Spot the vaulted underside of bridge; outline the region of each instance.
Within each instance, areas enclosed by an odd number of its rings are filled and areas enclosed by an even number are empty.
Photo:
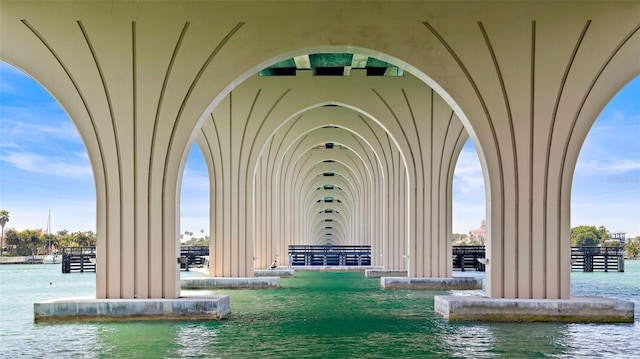
[[[207,160],[211,186],[212,276],[251,276],[254,268],[264,268],[273,257],[285,258],[288,244],[367,244],[373,247],[373,264],[408,271],[411,277],[450,277],[452,171],[463,144],[470,136],[478,150],[487,192],[487,295],[494,298],[570,298],[570,197],[573,172],[581,145],[599,112],[621,87],[640,73],[640,1],[578,2],[313,1],[107,2],[1,1],[0,6],[0,58],[27,72],[49,90],[70,115],[86,145],[96,180],[98,249],[97,298],[174,298],[180,296],[178,257],[179,196],[185,157],[194,140]],[[323,65],[313,65],[315,54],[336,54]]]

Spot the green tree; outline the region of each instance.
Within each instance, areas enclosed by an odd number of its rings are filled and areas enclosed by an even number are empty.
[[[598,231],[600,234],[600,241],[603,242],[609,239],[610,235],[610,233],[607,228],[601,225],[601,226],[598,227]]]
[[[78,231],[80,232],[75,232],[70,235],[73,239],[74,245],[79,246],[95,246],[96,242],[96,237],[94,233],[90,231]]]
[[[595,226],[591,226],[581,225],[571,229],[571,246],[598,246],[601,242],[601,232]]]
[[[0,238],[0,251],[3,251],[5,247],[4,233],[4,229],[7,222],[9,222],[9,212],[6,210],[0,210],[0,225],[2,230]]]
[[[204,235],[204,236],[199,238],[195,237],[191,237],[187,242],[181,243],[184,245],[197,246],[207,246],[210,244],[209,237],[208,235]]]
[[[13,228],[9,228],[4,235],[5,235],[6,240],[6,244],[9,249],[10,254],[15,252],[14,248],[17,248],[20,244],[20,238],[17,231]]]
[[[613,241],[606,241],[602,242],[602,246],[605,247],[622,247],[622,245],[619,241],[615,240],[611,240]]]
[[[41,239],[43,234],[41,229],[34,230],[25,230],[18,233],[19,242],[17,250],[17,254],[24,256],[30,255],[36,253],[38,249],[43,243]]]
[[[638,237],[628,239],[628,240],[625,245],[625,249],[629,258],[635,258],[639,256],[640,256],[640,236],[636,236]]]
[[[462,245],[469,241],[469,235],[466,234],[454,233],[452,235],[452,243],[455,245]]]
[[[68,230],[62,230],[57,232],[56,236],[57,238],[57,242],[59,246],[63,246],[68,247],[73,246],[75,245],[73,237],[69,234]]]

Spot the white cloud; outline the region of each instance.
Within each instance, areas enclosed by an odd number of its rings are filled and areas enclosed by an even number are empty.
[[[79,134],[73,123],[63,114],[49,113],[46,117],[36,114],[30,108],[11,108],[7,111],[7,107],[2,107],[2,118],[0,118],[0,126],[2,129],[3,137],[13,137],[20,138],[25,141],[31,141],[45,137],[51,140],[57,139],[64,140],[79,140]]]
[[[477,228],[485,217],[485,199],[484,180],[480,163],[475,148],[469,141],[463,148],[461,152],[455,169],[453,185],[454,186],[453,197],[453,233],[468,233],[469,230]]]
[[[625,158],[621,159],[591,159],[580,162],[576,167],[576,171],[583,175],[596,174],[604,174],[611,175],[628,173],[640,170],[640,158]]]
[[[187,167],[186,166],[182,180],[182,187],[183,191],[209,191],[209,179],[208,175],[206,171],[201,171]]]
[[[576,168],[576,175],[597,175],[602,174],[615,175],[640,170],[640,108],[635,108],[631,106],[623,109],[612,107],[601,114],[590,131],[582,147]]]
[[[0,137],[0,149],[2,148],[6,149],[7,148],[11,148],[16,149],[20,147],[12,138],[7,138],[3,135],[4,136]]]
[[[454,173],[454,188],[462,193],[466,195],[479,192],[484,193],[484,181],[479,160],[474,148],[465,147],[461,152]]]
[[[85,154],[68,157],[56,157],[26,152],[6,151],[0,159],[23,171],[65,177],[71,177],[76,178],[82,176],[92,176],[93,174],[89,161]]]

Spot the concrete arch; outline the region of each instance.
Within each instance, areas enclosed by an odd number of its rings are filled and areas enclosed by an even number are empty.
[[[309,177],[308,174],[315,172],[321,173],[331,171],[345,179],[355,188],[356,192],[363,193],[363,183],[353,169],[352,164],[338,163],[327,164],[313,159],[313,157],[320,157],[310,154],[302,157],[297,168],[293,168],[292,175],[294,176],[292,189],[294,193],[304,193],[305,189],[310,190],[305,184]],[[305,198],[301,195],[299,200],[292,199],[293,208],[297,212],[294,216],[302,225],[301,230],[304,231],[308,222],[304,220],[304,214],[318,212],[313,208],[306,210],[304,209],[318,200],[311,198],[305,203],[301,201]],[[354,203],[347,203],[342,195],[338,195],[332,204],[344,202],[342,212],[353,219],[353,213],[357,210]],[[295,234],[304,238],[304,233],[299,232]],[[310,160],[305,162],[305,157]]]
[[[184,159],[198,128],[238,84],[264,65],[304,49],[339,51],[362,50],[384,60],[403,59],[401,64],[427,82],[426,74],[442,88],[444,100],[467,126],[479,153],[487,185],[490,265],[487,274],[487,292],[490,297],[521,298],[569,298],[569,264],[565,254],[569,244],[561,238],[569,232],[569,193],[576,156],[585,134],[601,108],[625,82],[640,72],[637,59],[640,46],[639,2],[522,2],[508,5],[501,2],[380,2],[371,7],[349,2],[256,2],[157,3],[131,2],[53,3],[3,1],[0,5],[0,58],[28,71],[57,97],[81,131],[92,160],[101,156],[104,175],[96,172],[100,185],[98,197],[98,244],[100,256],[97,284],[98,298],[171,297],[179,296],[177,263],[177,190]],[[433,252],[446,253],[442,240],[415,241],[409,269],[411,275],[432,276],[447,272],[442,263],[415,260],[418,255],[430,259]],[[421,227],[419,211],[412,211],[408,220],[410,236],[430,238],[433,228]],[[235,225],[228,229],[228,236],[251,237],[250,229]],[[232,208],[236,214],[245,209],[244,193],[228,194],[241,206]],[[237,173],[225,172],[241,189],[251,189]],[[253,158],[256,154],[249,150],[234,158]],[[245,268],[235,268],[239,275],[248,274]],[[402,132],[398,126],[388,128],[391,133]],[[246,240],[237,245],[246,248]]]
[[[348,166],[339,166],[343,169],[336,168],[336,163],[329,164],[321,161],[325,158],[316,153],[315,158],[307,163],[307,168],[299,171],[308,174],[299,176],[298,180],[292,181],[298,185],[294,185],[286,192],[300,194],[295,196],[299,200],[285,199],[292,206],[302,209],[307,208],[308,213],[294,211],[303,218],[308,217],[313,212],[322,210],[326,207],[332,207],[337,203],[325,204],[324,202],[317,204],[323,208],[318,209],[314,204],[326,195],[331,195],[344,201],[349,202],[355,193],[355,183],[351,180],[347,181],[347,177],[352,177],[353,173]],[[296,239],[307,238],[311,237],[308,233],[312,220],[292,220],[292,217],[283,217],[288,218],[287,222],[306,223],[298,226],[289,225],[289,230],[285,229],[285,233],[284,237],[276,237],[270,241],[282,242],[274,247],[281,250],[278,251],[273,249],[274,245],[268,243],[263,246],[267,252],[274,251],[275,253],[265,255],[259,253],[257,257],[272,257],[276,254],[282,256],[286,251],[286,244],[303,244],[307,242],[296,242]],[[335,190],[323,190],[320,186],[326,183],[328,178],[335,183],[339,184],[343,189],[339,191]],[[322,173],[330,170],[336,173],[336,177],[323,177]],[[322,189],[319,191],[330,192],[320,196],[318,188]],[[341,211],[343,214],[347,213],[347,209],[343,206]],[[294,170],[287,178],[298,172]],[[308,157],[313,158],[313,154],[308,154]],[[340,175],[341,171],[345,176]],[[260,263],[256,266],[260,268]],[[293,233],[289,235],[286,233]]]
[[[383,134],[375,134],[370,126],[365,124],[365,118],[361,117],[347,118],[341,115],[336,115],[335,111],[342,113],[354,114],[354,111],[338,107],[330,107],[306,111],[303,115],[298,116],[288,125],[284,125],[279,131],[275,133],[273,141],[279,142],[278,150],[269,151],[269,157],[273,159],[267,167],[276,167],[274,183],[284,183],[279,180],[282,166],[286,166],[288,153],[295,153],[295,150],[291,151],[292,146],[299,147],[299,140],[310,131],[315,131],[322,127],[327,125],[327,118],[331,118],[330,126],[339,128],[321,129],[326,132],[339,131],[344,128],[354,134],[365,133],[370,133],[370,135],[359,135],[357,142],[363,142],[353,148],[360,147],[359,152],[366,153],[372,152],[376,159],[368,158],[369,168],[375,168],[383,166],[382,161],[387,158],[381,146],[380,136],[387,136]],[[382,168],[374,172],[375,182],[382,186],[378,191],[384,191],[386,171]],[[381,214],[383,219],[387,206],[382,202],[386,202],[385,196],[379,194],[373,198],[375,202],[382,204]],[[384,221],[379,221],[379,229],[375,233],[381,233],[386,236]],[[284,132],[284,136],[279,141],[277,133]],[[368,142],[366,138],[370,136],[374,138],[373,143]],[[329,111],[331,115],[323,116],[318,114]],[[281,148],[283,152],[282,156],[278,155]],[[297,128],[304,122],[304,126]],[[289,145],[283,146],[284,142]],[[270,149],[275,146],[269,145]],[[286,193],[283,188],[281,192]],[[378,166],[374,165],[377,161]]]
[[[442,99],[434,95],[433,91],[412,76],[400,80],[396,79],[390,85],[395,84],[396,91],[389,90],[389,83],[379,91],[370,91],[353,94],[353,84],[349,85],[347,81],[365,82],[369,86],[376,84],[380,86],[380,80],[367,78],[346,80],[341,78],[324,79],[302,78],[267,79],[256,77],[234,90],[233,101],[240,109],[251,108],[252,117],[260,111],[267,111],[268,117],[264,117],[255,136],[249,135],[257,143],[267,143],[271,129],[276,130],[282,126],[278,118],[284,118],[291,120],[307,109],[312,108],[319,103],[335,103],[337,98],[355,108],[366,108],[368,114],[375,114],[379,121],[387,124],[387,128],[396,128],[396,132],[406,139],[415,137],[420,132],[431,133],[431,143],[429,147],[421,148],[419,139],[404,143],[405,151],[413,154],[409,157],[419,156],[419,161],[412,159],[413,166],[408,175],[402,175],[396,180],[409,182],[395,184],[399,191],[422,190],[426,187],[416,184],[425,180],[425,167],[431,172],[431,166],[444,158],[440,151],[438,156],[430,153],[434,150],[443,151],[443,145],[451,146],[450,141],[445,141],[440,144],[432,140],[449,137],[459,138],[462,127],[459,123],[456,130],[449,132],[454,114]],[[418,219],[426,215],[419,212],[437,208],[439,202],[446,203],[434,195],[428,196],[415,192],[415,197],[411,196],[395,204],[396,210],[399,205],[406,206],[395,220],[406,220],[409,226],[396,224],[397,237],[408,239],[414,246],[412,251],[416,253],[415,270],[441,273],[443,277],[451,274],[447,266],[447,237],[446,222],[442,223],[433,235],[441,239],[433,239],[430,245],[424,247],[425,232],[429,225],[417,226]],[[428,118],[440,118],[437,126],[432,123],[425,128],[422,122],[415,122],[419,114]],[[416,163],[422,163],[425,156],[432,156],[430,164],[422,165],[419,177],[416,171]],[[340,84],[345,91],[326,91]],[[419,99],[426,97],[431,99],[425,105],[412,97]],[[258,86],[254,85],[268,80],[269,88]],[[242,105],[238,98],[250,99],[249,103]],[[427,208],[424,203],[425,200],[436,201]],[[262,99],[271,106],[261,107]],[[435,185],[436,193],[445,189]],[[399,163],[407,163],[401,154]],[[253,160],[249,159],[248,169],[252,166]],[[411,113],[412,107],[421,114]],[[416,199],[415,205],[411,203],[411,197]],[[436,137],[433,131],[443,134]],[[221,110],[223,117],[227,110]],[[322,87],[317,81],[325,83]],[[425,261],[421,258],[432,258]],[[435,182],[440,183],[437,176]],[[252,127],[245,125],[245,129]]]
[[[344,131],[339,128],[322,128],[323,125],[326,125],[326,118],[330,118],[332,126],[341,126],[353,127],[353,121],[343,120],[343,116],[337,115],[335,114],[345,114],[343,113],[353,114],[354,111],[338,107],[323,107],[305,112],[304,117],[306,126],[310,127],[312,129],[306,130],[304,126],[299,130],[286,129],[287,135],[297,134],[297,137],[293,137],[289,143],[295,144],[298,140],[302,143],[307,140],[308,145],[298,146],[297,144],[295,148],[304,148],[311,147],[316,144],[317,141],[307,139],[307,134],[311,132],[316,133],[327,133],[328,136],[333,131],[338,131],[337,133],[328,138],[337,143],[342,143],[347,141],[354,146],[358,143],[358,146],[362,148],[361,152],[369,152],[361,145],[359,141],[354,141],[354,137],[344,136]],[[380,217],[373,214],[373,218],[380,218],[380,220],[374,221],[372,220],[368,222],[378,222],[378,224],[384,222],[384,215]],[[377,252],[382,252],[376,248],[381,247],[384,241],[383,236],[375,247]],[[378,162],[381,160],[375,161],[368,159],[369,167],[376,167],[374,162]],[[366,126],[359,126],[361,130],[367,132],[371,130],[371,128]],[[375,231],[372,229],[368,232],[379,233],[384,233],[384,226],[382,226],[380,231]],[[354,124],[362,124],[361,118],[355,117],[356,123]],[[370,225],[364,224],[364,231],[366,232]],[[384,184],[384,179],[381,183],[378,177],[374,182]],[[295,121],[294,126],[298,123],[302,122],[302,121]],[[317,140],[321,142],[327,142],[327,140]],[[377,153],[376,157],[381,157],[383,156]],[[358,137],[363,139],[363,141],[366,142],[363,136]],[[379,199],[377,198],[373,198],[371,202]],[[329,113],[323,117],[322,113]],[[331,150],[327,150],[327,153],[331,154]],[[327,158],[336,158],[329,155]],[[371,206],[364,206],[367,208],[371,208]],[[293,145],[288,145],[287,148],[289,148]],[[374,150],[371,146],[369,150]],[[279,216],[286,218],[289,216]],[[381,151],[379,149],[373,152]],[[313,116],[309,116],[312,114],[316,114]],[[341,138],[345,138],[345,140],[341,140]],[[381,176],[385,176],[383,172]],[[298,120],[302,117],[297,117]],[[349,129],[348,129],[348,131],[354,131]],[[379,166],[383,164],[380,163]],[[378,212],[383,213],[383,211]]]

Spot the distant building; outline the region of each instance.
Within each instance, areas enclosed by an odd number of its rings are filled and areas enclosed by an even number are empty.
[[[610,232],[609,236],[609,240],[612,241],[619,241],[622,246],[626,245],[625,244],[625,242],[626,232]]]
[[[469,234],[472,241],[476,241],[479,242],[484,243],[485,239],[486,229],[486,220],[483,219],[479,228],[474,229],[469,231]]]

